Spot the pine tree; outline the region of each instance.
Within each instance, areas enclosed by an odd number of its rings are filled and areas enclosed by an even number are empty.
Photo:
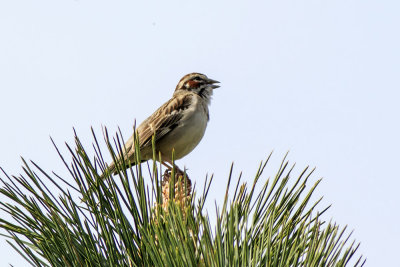
[[[328,208],[319,208],[319,200],[314,203],[309,202],[320,180],[306,190],[306,185],[313,171],[307,168],[295,177],[293,168],[285,158],[275,176],[267,180],[264,174],[269,158],[260,164],[252,185],[248,186],[232,176],[232,168],[228,179],[224,202],[216,210],[216,222],[210,221],[205,205],[212,179],[206,179],[203,190],[197,195],[187,174],[167,171],[161,175],[161,166],[154,160],[152,167],[147,163],[132,166],[126,170],[122,167],[129,162],[121,162],[117,164],[118,175],[108,174],[101,178],[106,166],[98,140],[93,132],[93,157],[89,155],[76,134],[74,148],[67,145],[72,161],[68,162],[55,146],[69,173],[69,178],[46,172],[33,162],[23,161],[23,176],[9,176],[3,171],[1,193],[9,202],[0,203],[2,210],[12,216],[12,220],[0,219],[0,227],[6,231],[6,239],[31,266],[348,266],[362,266],[365,262],[362,256],[355,256],[359,245],[354,241],[348,244],[351,234],[345,234],[346,227],[342,228],[335,224],[324,221],[323,215]],[[123,139],[118,133],[111,143],[106,129],[104,139],[112,158],[123,152]]]

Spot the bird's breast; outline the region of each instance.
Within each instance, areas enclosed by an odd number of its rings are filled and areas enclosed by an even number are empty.
[[[185,156],[193,150],[199,143],[204,135],[206,128],[208,120],[208,108],[197,101],[194,105],[188,109],[178,126],[174,130],[170,132],[169,136],[163,140],[164,144],[158,144],[162,154],[167,157],[171,157],[173,148],[175,151],[175,159],[179,159]]]

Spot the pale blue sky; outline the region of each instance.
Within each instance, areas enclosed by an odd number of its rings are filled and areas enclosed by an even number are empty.
[[[192,179],[202,185],[206,173],[214,173],[215,179],[209,198],[220,200],[231,162],[235,162],[235,175],[242,169],[246,180],[251,180],[260,162],[274,149],[273,159],[265,177],[273,175],[286,151],[290,150],[289,161],[297,163],[297,174],[307,165],[318,167],[312,181],[324,176],[315,196],[325,196],[321,208],[332,203],[332,207],[325,217],[355,230],[353,237],[361,242],[360,252],[368,258],[367,266],[394,266],[398,264],[400,184],[399,172],[400,130],[399,122],[400,74],[399,1],[338,0],[329,1],[149,1],[145,4],[133,1],[66,0],[58,1],[32,0],[0,1],[0,87],[1,97],[0,114],[3,129],[0,133],[0,165],[11,174],[21,173],[20,155],[34,160],[45,169],[67,175],[49,140],[50,134],[61,147],[64,141],[72,142],[73,126],[88,147],[91,143],[91,125],[100,134],[102,124],[114,131],[120,126],[125,138],[129,137],[134,119],[140,122],[171,96],[178,80],[187,72],[201,72],[221,82],[221,88],[216,89],[210,110],[211,119],[205,136],[197,149],[177,163],[187,166]],[[25,262],[1,238],[0,247],[0,265],[25,266]]]

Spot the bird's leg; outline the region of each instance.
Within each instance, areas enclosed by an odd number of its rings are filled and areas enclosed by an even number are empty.
[[[183,172],[177,165],[173,163],[168,159],[164,158],[162,161],[162,164],[170,170],[172,170],[174,167],[176,171],[179,172],[183,173]]]
[[[173,167],[168,164],[166,163],[168,162],[162,161],[161,160],[161,164],[165,166],[168,170],[171,170]]]

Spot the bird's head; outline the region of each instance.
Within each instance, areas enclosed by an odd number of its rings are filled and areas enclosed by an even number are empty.
[[[213,90],[214,89],[219,87],[221,87],[215,83],[219,83],[218,81],[210,79],[205,75],[200,73],[191,73],[186,75],[185,75],[179,82],[175,90],[174,94],[176,94],[189,91],[197,94],[201,97],[207,100],[210,100]]]

